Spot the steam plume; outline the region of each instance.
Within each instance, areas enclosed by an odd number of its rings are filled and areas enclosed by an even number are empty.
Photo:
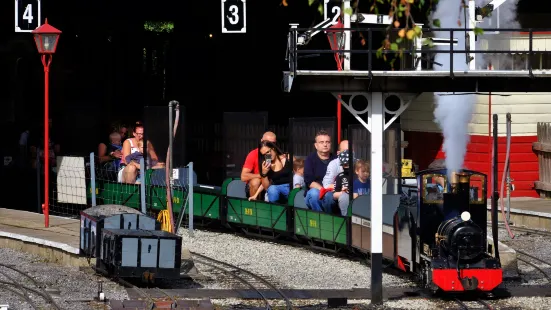
[[[436,107],[434,113],[435,121],[442,130],[444,138],[443,149],[446,155],[445,161],[449,176],[452,171],[457,171],[463,167],[467,144],[469,140],[468,129],[468,125],[471,119],[475,100],[474,95],[458,95],[447,93],[435,93],[435,97]],[[458,19],[464,23],[461,1],[457,0],[440,0],[437,8],[433,15],[433,19],[439,19],[442,28],[459,28]],[[466,71],[470,68],[466,62],[466,54],[453,54],[453,71]],[[437,53],[434,61],[443,65],[441,67],[434,65],[437,70],[450,70],[450,55],[447,53]],[[454,32],[454,37],[457,38],[458,42],[454,49],[459,50],[465,50],[465,32]],[[449,31],[435,31],[435,36],[441,38],[449,38]],[[448,45],[435,46],[440,50],[450,50]]]
[[[491,16],[486,17],[483,21],[477,24],[478,28],[520,28],[520,24],[517,19],[517,7],[519,0],[507,0],[492,12]],[[490,64],[495,68],[502,70],[508,70],[525,68],[526,64],[526,60],[521,57],[514,57],[510,54],[496,54],[491,53],[487,54],[478,54],[477,61],[477,68],[486,69]],[[508,44],[503,44],[511,37],[512,33],[508,31],[498,34],[490,33],[481,35],[477,43],[477,49],[481,49],[484,40],[487,44],[491,49],[504,49],[508,48]],[[491,0],[476,0],[476,5],[482,7],[491,2]]]

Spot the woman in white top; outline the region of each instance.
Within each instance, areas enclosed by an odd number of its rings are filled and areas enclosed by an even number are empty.
[[[127,157],[132,154],[139,155],[135,153],[143,154],[143,146],[144,128],[142,122],[136,122],[133,132],[133,138],[126,139],[123,145],[122,151],[121,166],[118,175],[118,182],[135,184],[140,172],[140,166],[139,162],[134,160],[127,162]],[[155,162],[159,161],[152,144],[148,141],[147,145],[147,149],[150,159]]]

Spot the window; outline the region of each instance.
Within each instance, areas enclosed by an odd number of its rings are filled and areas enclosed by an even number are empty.
[[[422,176],[423,184],[422,192],[423,194],[423,199],[425,203],[443,203],[443,194],[448,192],[447,181],[447,176],[442,174],[428,174]]]
[[[470,200],[471,204],[485,204],[486,200],[485,200],[487,192],[486,189],[487,184],[486,182],[486,178],[483,174],[473,173],[470,177]]]

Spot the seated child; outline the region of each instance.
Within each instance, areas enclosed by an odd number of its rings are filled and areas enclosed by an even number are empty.
[[[362,160],[358,160],[355,165],[355,172],[356,176],[354,180],[353,187],[353,197],[354,199],[361,195],[366,195],[370,193],[370,182],[369,178],[370,172],[370,164],[366,161]]]
[[[333,199],[338,201],[339,208],[341,212],[341,215],[346,216],[349,203],[349,151],[344,149],[338,156],[341,165],[344,171],[340,173],[336,176],[333,195]]]
[[[114,156],[113,153],[117,151],[121,153],[122,153],[122,144],[121,137],[119,133],[115,132],[116,133],[113,133],[109,136],[110,140],[110,147],[107,149],[111,151],[110,155],[113,159],[107,162],[106,162],[104,166],[105,166],[106,170],[118,171],[120,167],[120,163],[121,159]]]
[[[294,171],[293,180],[293,188],[301,188],[305,186],[304,177],[304,159],[302,158],[295,158],[293,164],[293,173]]]

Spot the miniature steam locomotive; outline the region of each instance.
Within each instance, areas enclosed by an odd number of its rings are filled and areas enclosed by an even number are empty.
[[[411,271],[418,275],[424,286],[433,290],[439,289],[450,292],[473,291],[491,291],[502,282],[502,270],[499,260],[492,256],[487,240],[486,176],[477,172],[465,170],[459,173],[451,173],[451,182],[448,182],[447,170],[422,171],[418,175],[418,195],[409,201],[400,205],[397,212],[395,229],[397,246],[395,255],[397,266],[405,271]]]

